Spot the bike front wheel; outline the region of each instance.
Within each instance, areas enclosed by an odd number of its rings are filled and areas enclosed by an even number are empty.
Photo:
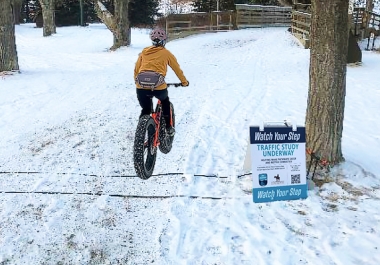
[[[134,164],[135,170],[138,176],[142,179],[147,179],[151,177],[153,172],[156,160],[157,152],[157,147],[154,147],[155,124],[154,120],[148,115],[145,115],[140,118],[136,131],[135,135],[134,148]]]

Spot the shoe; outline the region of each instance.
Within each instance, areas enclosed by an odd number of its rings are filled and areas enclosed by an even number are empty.
[[[171,137],[174,136],[175,132],[175,131],[174,127],[169,126],[171,127],[166,128],[167,135]]]

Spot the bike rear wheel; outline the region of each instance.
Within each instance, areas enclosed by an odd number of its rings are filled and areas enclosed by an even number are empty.
[[[154,121],[149,115],[145,115],[140,118],[136,131],[135,135],[134,148],[134,164],[135,170],[138,176],[142,179],[147,179],[151,177],[153,172],[156,160],[157,152],[157,147],[154,147],[154,143],[155,127],[156,126]]]
[[[169,136],[166,131],[166,126],[165,119],[162,117],[161,116],[160,127],[159,139],[160,143],[159,148],[162,153],[166,154],[170,152],[172,148],[172,144],[174,140],[174,134],[173,136]],[[174,107],[172,103],[170,103],[170,109],[172,117],[172,122],[173,122],[172,126],[175,127],[175,118]]]

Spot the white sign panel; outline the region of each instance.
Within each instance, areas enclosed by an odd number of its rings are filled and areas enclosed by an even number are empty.
[[[305,127],[299,127],[294,131],[292,127],[278,126],[273,127],[266,127],[262,130],[258,127],[250,127],[251,160],[252,164],[253,188],[253,202],[268,202],[282,200],[295,200],[307,197],[307,190],[305,142]]]

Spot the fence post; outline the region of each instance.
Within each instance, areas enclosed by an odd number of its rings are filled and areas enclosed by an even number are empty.
[[[213,22],[212,17],[212,12],[208,13],[210,14],[210,30],[214,29],[213,28],[213,24],[212,26]]]
[[[231,30],[232,20],[232,15],[230,12],[229,18],[230,16],[229,25],[228,29]]]
[[[219,11],[217,11],[216,16],[216,21],[217,25],[216,26],[217,31],[219,31]]]

